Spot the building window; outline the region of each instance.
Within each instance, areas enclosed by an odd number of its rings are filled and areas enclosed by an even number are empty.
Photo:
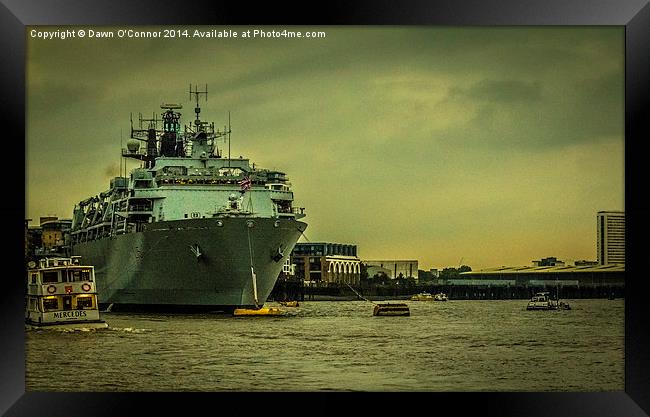
[[[320,271],[321,269],[321,259],[316,257],[312,257],[314,258],[310,258],[309,265],[310,272],[311,271]]]

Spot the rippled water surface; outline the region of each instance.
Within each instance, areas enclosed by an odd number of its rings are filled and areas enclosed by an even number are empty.
[[[415,391],[622,391],[624,387],[624,300],[568,300],[573,309],[569,311],[525,311],[526,300],[480,301],[452,301],[446,302],[408,302],[411,317],[372,317],[373,304],[363,301],[304,301],[297,308],[281,307],[286,313],[280,317],[236,317],[220,314],[148,314],[102,313],[111,328],[106,330],[68,332],[48,330],[26,331],[26,382],[28,391]],[[274,303],[267,303],[265,307],[279,307]]]

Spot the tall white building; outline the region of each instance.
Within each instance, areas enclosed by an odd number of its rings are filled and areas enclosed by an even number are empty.
[[[612,264],[625,264],[625,211],[599,211],[597,214],[597,257],[599,265]]]

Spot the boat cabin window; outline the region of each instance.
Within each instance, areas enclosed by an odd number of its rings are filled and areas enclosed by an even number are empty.
[[[72,270],[68,271],[68,281],[70,282],[91,281],[92,281],[90,271],[88,270],[82,270],[74,269],[76,270]]]
[[[58,282],[58,271],[46,271],[48,272],[43,272],[43,283],[49,283]]]
[[[81,296],[77,298],[76,303],[77,309],[84,309],[89,308],[87,309],[93,308],[93,301],[91,296]]]
[[[36,298],[30,297],[29,302],[29,309],[35,311],[33,310],[37,310],[37,302]]]
[[[53,298],[44,298],[43,301],[43,306],[44,310],[55,310],[59,309],[59,305],[57,296]]]
[[[31,276],[31,282],[32,284],[36,284],[37,283],[38,273],[32,273]]]

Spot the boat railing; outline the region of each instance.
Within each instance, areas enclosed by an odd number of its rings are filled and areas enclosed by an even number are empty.
[[[44,259],[40,259],[40,268],[46,268],[60,266],[67,266],[72,264],[73,260],[74,259],[68,258],[42,258]]]
[[[129,206],[128,209],[129,212],[148,212],[152,211],[152,207],[151,204],[135,204]]]

